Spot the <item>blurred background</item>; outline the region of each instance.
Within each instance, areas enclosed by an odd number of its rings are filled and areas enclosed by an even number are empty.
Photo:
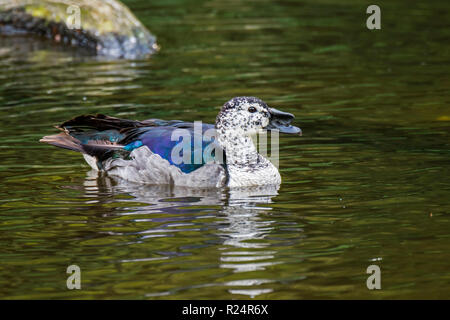
[[[449,298],[450,286],[450,121],[450,2],[433,0],[428,2],[378,1],[381,11],[381,30],[366,29],[366,9],[372,2],[350,0],[258,1],[244,0],[131,0],[123,1],[156,38],[161,50],[148,58],[136,60],[110,60],[84,55],[77,50],[35,38],[0,35],[0,298],[163,299],[280,299],[355,298],[374,299]],[[255,95],[274,107],[297,115],[293,123],[303,129],[303,137],[280,136],[280,170],[283,180],[279,193],[269,190],[235,194],[226,190],[196,190],[120,184],[92,173],[81,155],[38,143],[40,137],[57,132],[53,126],[76,115],[99,112],[113,116],[135,119],[155,118],[213,122],[220,106],[233,96]],[[73,263],[81,267],[81,290],[66,289],[66,268]],[[382,290],[368,290],[366,268],[373,263],[381,267]]]

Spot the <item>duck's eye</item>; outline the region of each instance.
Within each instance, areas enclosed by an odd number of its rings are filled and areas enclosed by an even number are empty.
[[[254,107],[249,107],[248,110],[250,113],[253,113],[257,111],[258,110]]]

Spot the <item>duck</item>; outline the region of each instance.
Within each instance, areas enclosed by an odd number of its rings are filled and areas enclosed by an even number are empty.
[[[102,114],[78,116],[56,127],[60,133],[43,137],[40,142],[81,153],[88,164],[96,171],[121,179],[142,184],[213,188],[227,187],[231,188],[281,185],[281,176],[276,166],[268,159],[258,152],[252,138],[262,130],[273,131],[294,135],[302,135],[302,130],[296,126],[290,125],[295,115],[269,107],[262,99],[254,97],[236,97],[223,104],[213,124],[175,120],[149,119],[140,121],[118,118]]]

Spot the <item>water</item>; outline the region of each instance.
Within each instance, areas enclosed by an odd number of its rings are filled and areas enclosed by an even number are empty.
[[[161,51],[147,60],[125,61],[96,60],[40,41],[0,38],[0,298],[234,299],[365,298],[449,298],[450,286],[450,182],[449,178],[450,132],[450,54],[450,2],[434,1],[419,4],[379,1],[382,12],[382,31],[368,31],[365,26],[366,1],[216,1],[125,1],[138,18],[157,36]],[[139,119],[154,118],[213,121],[220,106],[232,96],[255,95],[274,107],[296,114],[295,124],[303,129],[303,137],[281,136],[280,167],[283,183],[277,193],[263,190],[246,193],[230,193],[226,190],[196,190],[116,184],[105,177],[96,179],[80,155],[38,143],[40,137],[57,132],[52,126],[79,114],[99,112],[115,116]],[[82,290],[66,289],[66,268],[73,263],[82,268]],[[381,267],[382,290],[368,291],[366,268],[373,263]]]

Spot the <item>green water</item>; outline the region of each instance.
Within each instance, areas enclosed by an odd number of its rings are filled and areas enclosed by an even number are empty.
[[[377,1],[382,11],[382,30],[370,31],[365,27],[367,1],[226,1],[138,0],[125,2],[158,39],[161,51],[145,61],[100,61],[38,41],[0,37],[0,298],[91,299],[208,299],[401,298],[450,298],[450,93],[450,5],[448,1],[407,2]],[[107,178],[95,178],[79,154],[37,143],[40,137],[57,132],[52,126],[79,114],[96,112],[136,119],[154,118],[213,121],[222,103],[239,94],[258,96],[274,107],[296,114],[295,124],[303,129],[303,137],[280,136],[280,170],[283,181],[277,197],[234,195],[225,190],[200,191],[130,185],[115,185]],[[81,267],[81,290],[66,289],[66,268],[73,263]],[[381,267],[381,290],[366,289],[366,268],[373,263]]]

